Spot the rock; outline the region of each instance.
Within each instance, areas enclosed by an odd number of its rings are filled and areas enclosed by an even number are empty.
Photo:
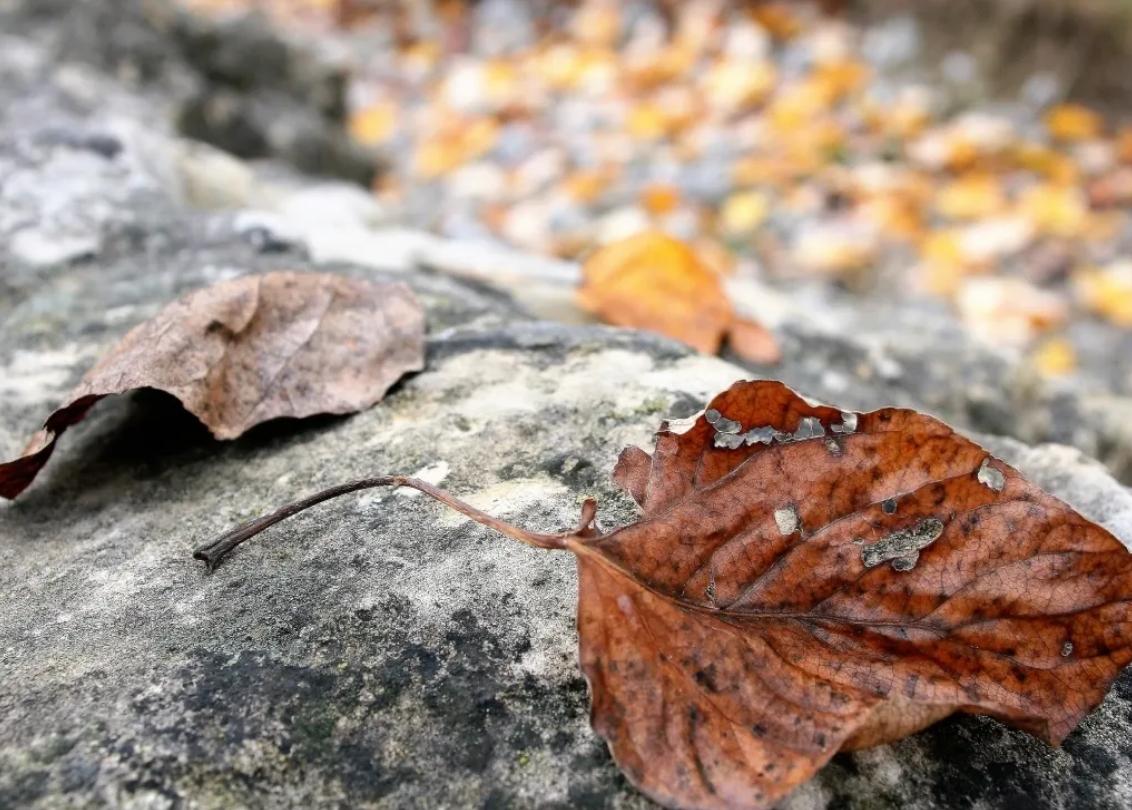
[[[190,141],[180,151],[177,166],[186,202],[193,207],[203,209],[243,208],[249,205],[255,180],[253,170],[233,155],[202,143]]]
[[[742,372],[722,361],[693,355],[666,341],[603,328],[561,327],[519,321],[491,329],[451,330],[433,336],[428,370],[407,381],[381,405],[351,418],[270,426],[234,443],[216,443],[165,398],[137,397],[106,401],[68,441],[27,498],[0,511],[0,537],[12,551],[0,577],[8,600],[0,630],[10,642],[0,663],[6,698],[0,721],[0,800],[8,806],[167,804],[311,806],[324,804],[410,806],[649,806],[621,779],[587,722],[586,693],[575,662],[574,567],[567,557],[528,549],[483,530],[423,499],[375,492],[299,517],[238,552],[211,577],[188,559],[189,548],[245,518],[330,483],[383,471],[422,473],[492,512],[543,531],[572,525],[582,496],[597,495],[606,526],[632,519],[630,502],[613,491],[607,474],[621,445],[644,441],[662,417],[687,415]],[[870,806],[932,808],[981,801],[995,807],[1022,800],[1043,808],[1086,795],[1092,807],[1115,807],[1132,752],[1127,721],[1132,680],[1125,676],[1105,703],[1059,751],[984,718],[955,718],[894,746],[839,757],[786,805],[823,808],[869,796]],[[1132,538],[1132,496],[1074,450],[999,442],[996,451],[1127,539]],[[105,296],[76,284],[77,325],[102,317]],[[4,444],[24,431],[5,398]]]

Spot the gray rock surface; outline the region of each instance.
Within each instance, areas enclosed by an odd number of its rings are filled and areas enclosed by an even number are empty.
[[[188,555],[194,546],[248,517],[323,486],[376,472],[412,473],[436,482],[503,517],[542,531],[573,525],[582,498],[596,496],[608,527],[633,519],[632,503],[613,490],[607,475],[622,445],[645,444],[662,418],[690,416],[712,394],[750,372],[659,339],[604,328],[543,324],[488,287],[421,270],[423,237],[371,229],[378,215],[340,187],[270,183],[239,161],[186,144],[136,118],[139,98],[94,72],[79,83],[109,93],[104,110],[76,110],[55,84],[22,99],[38,112],[0,137],[0,454],[9,457],[103,350],[175,295],[215,280],[280,267],[399,277],[411,282],[427,307],[430,331],[429,368],[400,384],[383,404],[356,416],[268,424],[233,442],[217,443],[170,399],[151,392],[107,400],[66,436],[51,463],[24,497],[0,510],[0,807],[228,808],[233,807],[648,807],[619,774],[588,725],[586,693],[576,660],[574,566],[568,557],[519,546],[411,494],[372,492],[326,505],[277,527],[208,576]],[[790,808],[1128,807],[1132,799],[1132,677],[1124,675],[1104,704],[1057,750],[985,718],[955,718],[896,745],[839,757],[785,803]],[[987,444],[1042,484],[1132,542],[1132,494],[1076,449],[989,438]],[[889,366],[854,343],[829,339],[828,358],[807,366],[816,344],[799,343],[776,374],[847,406],[914,391],[918,370],[877,387],[865,371],[822,380],[862,352],[878,370]],[[0,88],[31,87],[38,53],[0,48]],[[964,390],[968,379],[936,372],[934,389]],[[350,250],[326,251],[335,229],[352,236]],[[998,424],[978,417],[967,424],[985,430]],[[537,265],[544,278],[562,269]]]
[[[0,804],[7,806],[126,806],[647,807],[618,774],[587,724],[586,696],[575,658],[573,565],[567,557],[523,548],[411,494],[376,493],[338,502],[284,524],[239,552],[210,577],[187,557],[191,546],[258,512],[333,482],[382,471],[407,471],[438,482],[497,514],[543,531],[569,526],[583,496],[597,495],[610,526],[633,518],[631,504],[612,490],[606,475],[621,445],[642,441],[664,415],[686,415],[741,373],[725,362],[689,355],[674,345],[608,330],[516,322],[489,329],[453,330],[434,337],[428,370],[407,381],[382,405],[351,418],[269,426],[233,443],[216,443],[164,397],[109,400],[72,436],[26,498],[0,511],[4,555],[0,713]],[[1058,751],[981,717],[953,719],[897,745],[840,757],[786,803],[790,807],[1006,807],[1023,800],[1035,807],[1127,806],[1132,679],[1125,675],[1102,707]],[[1126,539],[1132,537],[1132,495],[1073,450],[1005,442],[995,450]],[[5,407],[2,425],[6,441],[26,427]],[[100,310],[100,295],[84,289],[82,309]]]

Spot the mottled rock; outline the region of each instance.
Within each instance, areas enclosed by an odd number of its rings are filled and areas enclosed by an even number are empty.
[[[507,518],[543,531],[572,525],[582,497],[596,495],[607,526],[632,519],[632,505],[612,489],[607,476],[620,446],[643,441],[663,416],[685,416],[742,372],[725,362],[692,355],[667,342],[601,328],[561,327],[520,321],[490,329],[449,330],[434,337],[428,369],[407,381],[380,406],[350,418],[271,425],[233,443],[217,443],[166,398],[140,396],[107,401],[73,435],[26,499],[0,510],[0,535],[8,558],[0,576],[9,607],[0,621],[4,710],[0,717],[0,803],[11,806],[172,804],[190,800],[199,806],[340,804],[351,806],[648,806],[620,777],[587,722],[586,697],[575,655],[574,566],[568,557],[521,547],[413,495],[377,492],[338,502],[286,523],[240,551],[210,577],[187,557],[191,546],[263,510],[330,483],[386,470],[420,474]],[[1061,807],[1086,794],[1092,807],[1123,807],[1132,750],[1127,741],[1132,682],[1126,675],[1106,702],[1059,751],[986,719],[955,718],[895,746],[840,757],[786,803],[792,807],[937,807],[1027,800],[1033,807]],[[999,442],[994,449],[1125,538],[1132,538],[1132,496],[1074,450]],[[1,423],[8,446],[16,429],[6,393]],[[98,310],[98,294],[76,292],[82,309]],[[24,393],[47,408],[48,393]]]

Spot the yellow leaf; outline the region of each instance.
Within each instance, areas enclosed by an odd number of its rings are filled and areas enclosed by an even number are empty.
[[[921,249],[922,254],[925,259],[932,262],[942,264],[963,264],[964,256],[959,235],[955,231],[948,230],[931,232],[926,239]]]
[[[441,51],[438,43],[422,39],[406,46],[401,52],[402,68],[410,74],[422,73],[432,69],[438,62],[441,56]]]
[[[1087,224],[1089,212],[1087,200],[1081,190],[1073,187],[1066,187],[1050,184],[1042,184],[1026,190],[1019,199],[1018,208],[1021,215],[1029,220],[1040,231],[1057,236],[1070,237],[1079,235]]]
[[[909,140],[921,134],[930,121],[930,114],[925,104],[912,99],[898,101],[891,105],[884,105],[874,102],[862,102],[861,109],[868,126],[875,132],[888,137],[901,140]]]
[[[640,195],[641,202],[647,211],[655,216],[663,216],[675,210],[681,200],[679,188],[675,185],[663,183],[658,183],[647,186],[643,189]]]
[[[577,296],[581,306],[610,324],[655,331],[686,343],[703,352],[715,353],[733,319],[732,308],[718,277],[700,259],[695,252],[682,242],[659,232],[646,232],[610,244],[598,250],[583,266],[583,282]]]
[[[575,37],[580,41],[593,47],[609,48],[615,44],[621,32],[621,19],[618,3],[607,0],[586,0],[574,16],[572,27]]]
[[[555,43],[543,50],[533,61],[531,66],[533,73],[550,87],[562,91],[573,90],[592,82],[596,84],[616,72],[617,65],[609,52],[597,49],[582,49],[567,43]]]
[[[860,203],[857,210],[862,218],[874,224],[884,234],[892,239],[911,240],[917,239],[922,235],[923,221],[919,207],[911,199],[897,195],[877,195]]]
[[[1062,184],[1070,184],[1078,182],[1080,175],[1080,170],[1070,156],[1061,151],[1031,142],[1022,142],[1016,146],[1013,152],[1014,159],[1021,167],[1042,175],[1051,182]]]
[[[667,119],[662,109],[657,105],[650,102],[644,102],[633,106],[629,113],[626,123],[627,131],[637,140],[654,140],[663,137],[667,130]]]
[[[833,100],[828,86],[812,79],[795,83],[781,89],[771,103],[768,110],[769,122],[774,129],[785,135],[795,135],[810,121],[829,110]]]
[[[771,157],[762,155],[746,155],[738,159],[732,166],[731,178],[733,183],[738,186],[767,185],[780,185],[789,179],[790,174],[781,161]]]
[[[863,63],[847,59],[820,65],[815,69],[812,80],[822,87],[822,92],[832,101],[836,101],[860,89],[868,80],[870,73],[869,68]]]
[[[421,141],[414,156],[414,172],[424,179],[435,179],[444,175],[467,162],[483,155],[493,147],[498,136],[498,124],[491,118],[480,118],[469,122],[461,121],[450,122],[442,131]]]
[[[1078,272],[1073,280],[1079,297],[1088,309],[1121,327],[1132,328],[1132,262],[1125,260],[1103,268],[1090,268]]]
[[[750,12],[756,21],[766,30],[774,36],[780,39],[790,39],[797,35],[802,29],[802,24],[795,12],[788,3],[778,2],[768,2],[756,5]]]
[[[494,59],[485,64],[483,75],[487,96],[497,108],[516,101],[519,89],[519,74],[517,68],[512,64],[500,59]]]
[[[597,200],[609,185],[611,179],[610,172],[598,169],[584,169],[567,176],[564,182],[564,188],[566,192],[573,200],[585,204],[593,203]]]
[[[730,237],[747,235],[754,231],[764,220],[769,210],[769,203],[766,196],[756,191],[748,191],[734,194],[728,197],[723,204],[720,213],[720,225],[723,232]]]
[[[671,135],[680,133],[697,122],[702,114],[702,100],[691,86],[674,84],[660,89],[655,96],[655,103],[659,108],[664,118],[667,131]]]
[[[361,144],[368,145],[377,145],[385,142],[393,133],[395,129],[397,112],[396,107],[389,103],[378,103],[355,112],[349,119],[349,130],[352,137]]]
[[[1000,213],[1006,207],[1006,200],[999,181],[991,175],[979,173],[969,173],[945,185],[938,194],[935,203],[936,210],[942,216],[949,219],[962,220],[976,219]]]
[[[961,316],[974,333],[995,344],[1011,346],[1024,346],[1041,333],[1062,326],[1068,318],[1068,307],[1058,294],[1039,288],[1020,279],[982,277],[964,280],[958,295],[957,303]]]
[[[950,230],[931,232],[921,246],[921,254],[924,260],[922,282],[927,290],[937,295],[950,296],[956,294],[963,278],[969,271],[965,258],[959,234]]]
[[[863,228],[836,224],[819,224],[810,226],[797,235],[793,252],[795,260],[804,268],[819,273],[844,276],[864,268],[873,261],[878,245],[874,234]]]
[[[776,72],[774,66],[768,62],[758,62],[753,64],[748,61],[721,59],[710,68],[704,79],[703,91],[709,103],[712,107],[725,112],[737,111],[761,102],[774,87]]]
[[[622,54],[622,66],[624,70],[624,78],[637,90],[650,90],[673,81],[690,70],[695,60],[695,51],[681,43],[673,43],[659,49],[651,49],[640,52],[630,51]]]
[[[1053,107],[1046,113],[1045,124],[1050,135],[1057,140],[1072,142],[1096,138],[1101,132],[1103,124],[1099,115],[1086,107],[1075,104],[1064,104]]]
[[[1077,366],[1077,356],[1073,345],[1066,339],[1062,337],[1056,337],[1043,342],[1033,354],[1031,359],[1035,367],[1042,373],[1049,376],[1062,376],[1073,372]]]

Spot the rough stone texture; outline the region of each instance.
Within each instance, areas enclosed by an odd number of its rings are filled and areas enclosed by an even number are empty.
[[[342,187],[270,181],[228,157],[182,143],[130,116],[144,104],[102,76],[83,73],[79,86],[108,92],[105,110],[76,109],[55,84],[21,102],[38,111],[0,138],[0,451],[10,456],[103,349],[178,293],[213,281],[272,268],[313,268],[410,281],[427,307],[431,334],[428,369],[402,383],[383,404],[355,416],[269,424],[234,442],[216,442],[171,400],[155,393],[108,399],[65,438],[53,462],[23,498],[0,508],[0,807],[647,807],[616,770],[588,723],[585,686],[576,667],[573,565],[568,557],[521,547],[409,493],[367,493],[304,514],[243,548],[211,576],[188,556],[192,547],[254,514],[325,485],[376,472],[414,472],[504,517],[543,531],[573,525],[583,497],[598,496],[606,526],[633,519],[633,507],[608,482],[614,458],[624,444],[646,444],[661,418],[689,416],[712,394],[749,372],[658,339],[613,330],[533,322],[507,298],[485,287],[422,271],[421,237],[369,229],[379,214]],[[1103,706],[1057,751],[985,718],[954,718],[897,745],[838,758],[786,803],[791,808],[1128,807],[1132,800],[1132,675],[1124,675]],[[944,389],[938,409],[960,409],[993,373],[955,359],[956,376],[910,367],[878,388],[874,373],[848,369],[889,367],[859,343],[826,336],[827,355],[816,355],[817,338],[801,339],[776,374],[847,406]],[[996,452],[1118,534],[1132,541],[1132,494],[1074,449],[987,438]],[[0,48],[0,88],[30,87],[41,53]],[[213,213],[189,208],[191,201],[211,207],[255,205],[257,212]],[[985,430],[1001,424],[974,411],[967,423]],[[331,250],[346,224],[350,249]]]
[[[443,484],[481,507],[540,530],[569,526],[584,495],[598,496],[608,525],[632,519],[631,504],[611,490],[607,474],[621,445],[644,441],[662,416],[687,414],[740,373],[724,362],[689,355],[672,344],[605,330],[517,322],[492,329],[458,330],[434,339],[429,369],[409,380],[382,405],[355,417],[271,426],[235,443],[215,443],[170,401],[156,396],[109,400],[76,432],[27,497],[0,512],[6,563],[0,576],[7,602],[0,633],[8,641],[0,658],[0,806],[312,806],[468,807],[647,806],[621,779],[587,724],[586,697],[575,657],[574,568],[568,557],[528,549],[474,526],[418,496],[377,492],[323,507],[277,528],[208,576],[187,557],[191,546],[254,514],[331,482],[381,471],[409,471]],[[944,807],[1028,801],[1034,807],[1122,807],[1132,798],[1127,778],[1132,682],[1126,675],[1100,710],[1058,751],[986,719],[956,718],[896,746],[840,757],[787,803],[793,807]],[[1004,442],[995,450],[1121,535],[1132,538],[1132,496],[1074,450]],[[101,295],[86,291],[82,308],[99,309]],[[5,439],[18,426],[4,407]]]

